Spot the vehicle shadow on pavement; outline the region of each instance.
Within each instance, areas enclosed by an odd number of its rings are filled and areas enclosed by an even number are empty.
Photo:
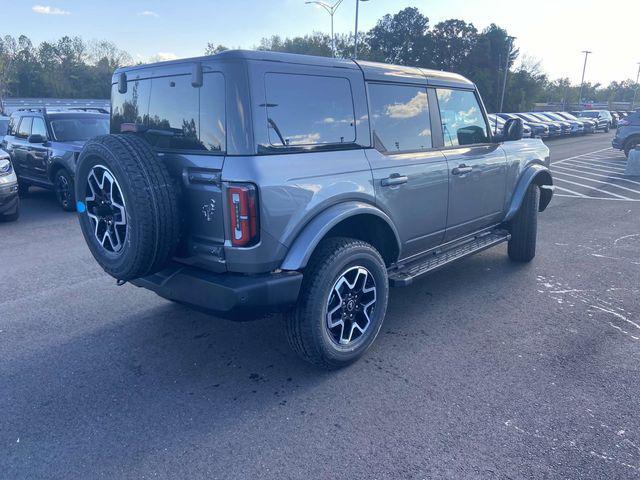
[[[462,328],[484,329],[487,325],[461,325],[459,311],[469,308],[468,291],[483,288],[489,300],[512,275],[528,276],[526,267],[511,265],[500,248],[438,272],[407,289],[392,290],[389,310],[378,340],[363,360],[342,371],[324,372],[301,362],[286,346],[280,315],[249,323],[236,323],[215,318],[163,300],[130,286],[124,287],[138,300],[143,293],[153,306],[147,308],[143,305],[135,315],[123,315],[114,307],[116,318],[108,322],[109,311],[88,313],[92,317],[105,315],[104,325],[75,336],[71,342],[52,345],[13,363],[18,367],[4,373],[3,390],[9,394],[0,400],[0,407],[15,428],[4,428],[3,437],[14,446],[9,451],[9,473],[19,477],[27,468],[31,476],[46,475],[51,467],[50,460],[41,452],[55,450],[56,464],[71,474],[76,469],[89,469],[93,472],[115,472],[123,457],[145,457],[167,449],[194,445],[203,437],[238,435],[264,416],[314,416],[306,406],[320,387],[339,398],[346,379],[359,372],[381,369],[382,359],[392,360],[411,353],[414,344],[398,343],[398,337],[411,337],[413,342],[439,342]],[[115,298],[111,290],[104,293],[104,309]],[[20,448],[14,444],[19,437]]]

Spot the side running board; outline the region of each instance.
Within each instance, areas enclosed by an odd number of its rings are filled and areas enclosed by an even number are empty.
[[[457,244],[445,250],[437,250],[427,255],[407,263],[396,266],[389,269],[389,284],[393,287],[403,287],[408,286],[412,283],[414,279],[443,267],[450,263],[471,255],[509,240],[511,236],[506,230],[495,230],[474,237],[462,243]]]

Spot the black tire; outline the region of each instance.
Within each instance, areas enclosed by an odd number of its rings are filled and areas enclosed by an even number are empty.
[[[325,369],[337,369],[351,364],[364,354],[374,341],[383,322],[386,312],[389,290],[386,266],[379,252],[368,243],[354,239],[337,237],[325,240],[318,246],[305,270],[301,293],[296,307],[285,314],[285,324],[287,339],[293,350],[306,361]],[[363,334],[347,327],[343,330],[352,330],[359,335],[348,343],[342,344],[334,337],[339,331],[339,326],[331,330],[328,325],[329,302],[341,297],[334,297],[334,287],[343,274],[350,275],[354,267],[363,267],[370,276],[364,276],[363,283],[373,279],[375,291],[375,302],[368,312],[369,322],[367,327],[363,325]],[[348,315],[348,311],[352,312],[366,325],[366,321],[360,301],[367,302],[371,300],[371,295],[365,299],[362,286],[359,290],[363,300],[358,300],[357,295],[354,305],[347,305],[345,300],[337,316]],[[356,292],[360,280],[353,280]],[[343,290],[344,300],[348,295]]]
[[[157,272],[171,259],[179,240],[181,224],[179,214],[179,188],[173,181],[165,165],[156,156],[148,142],[134,135],[106,135],[92,139],[86,143],[79,158],[76,175],[76,197],[79,201],[79,219],[84,237],[94,257],[106,272],[120,281],[127,281]],[[91,182],[99,187],[98,176],[104,188],[107,182],[118,187],[114,196],[105,197],[104,189],[97,188],[99,193],[94,201],[89,181],[92,173]],[[120,230],[117,236],[114,230],[106,242],[103,232],[111,228]],[[118,249],[114,248],[112,237],[118,240]],[[90,218],[89,210],[95,218],[100,219],[100,223]],[[115,213],[104,212],[101,208],[112,209]],[[118,219],[121,224],[124,217],[124,225],[116,226]],[[110,217],[113,224],[106,225]]]
[[[18,192],[20,197],[24,197],[28,195],[30,186],[29,184],[19,180],[18,185]]]
[[[510,228],[511,238],[508,244],[508,254],[510,259],[515,262],[525,263],[531,261],[535,256],[536,252],[537,230],[537,223],[540,198],[540,192],[539,187],[535,184],[531,184],[526,193],[520,208],[510,223]]]
[[[607,123],[604,129],[604,132],[607,133],[610,131],[610,127],[608,123]]]
[[[54,192],[56,196],[56,200],[63,210],[71,212],[76,210],[75,189],[73,179],[67,170],[60,168],[55,173],[53,177]]]

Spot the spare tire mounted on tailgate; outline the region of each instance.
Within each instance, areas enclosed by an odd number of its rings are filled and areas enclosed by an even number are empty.
[[[130,134],[99,136],[87,142],[79,158],[76,176],[76,194],[80,224],[85,239],[94,257],[106,272],[120,281],[126,281],[154,273],[162,268],[172,256],[178,243],[180,234],[179,200],[179,190],[172,180],[167,168],[144,139]]]

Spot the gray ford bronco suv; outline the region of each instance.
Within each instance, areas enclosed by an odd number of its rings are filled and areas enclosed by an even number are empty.
[[[400,287],[453,261],[507,241],[511,260],[528,263],[535,255],[538,212],[548,207],[553,191],[548,148],[538,139],[522,140],[522,121],[508,120],[502,137],[492,135],[480,96],[472,82],[456,74],[368,62],[257,51],[227,51],[216,55],[119,69],[113,74],[111,134],[87,141],[77,165],[76,197],[81,229],[91,252],[104,270],[118,280],[151,290],[165,298],[226,317],[254,316],[271,311],[283,311],[288,341],[305,360],[326,368],[343,367],[360,357],[374,341],[385,316],[390,286]]]

